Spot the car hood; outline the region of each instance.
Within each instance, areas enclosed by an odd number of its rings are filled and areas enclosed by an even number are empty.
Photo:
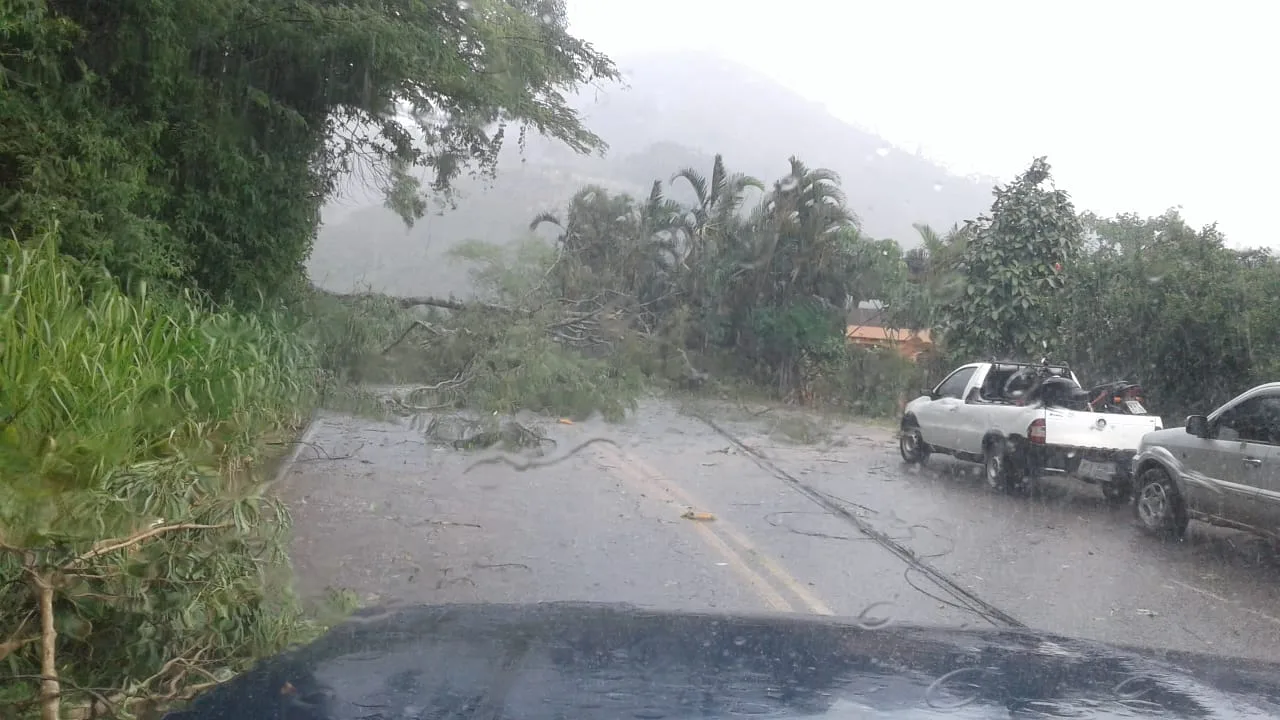
[[[870,629],[848,620],[809,616],[748,616],[662,612],[612,605],[553,603],[532,605],[443,605],[363,612],[310,645],[262,662],[257,668],[207,693],[168,720],[334,720],[465,717],[542,719],[792,717],[890,718],[1005,718],[1022,715],[1103,718],[1221,718],[1280,717],[1280,664],[1125,648],[1022,630],[958,630],[896,625]]]
[[[909,412],[913,411],[926,404],[932,402],[932,398],[927,395],[921,395],[907,402],[904,408],[904,411]]]
[[[1153,445],[1161,446],[1166,445],[1171,441],[1187,434],[1185,428],[1180,425],[1176,427],[1170,427],[1159,430],[1152,431],[1144,436],[1142,444],[1143,449]]]

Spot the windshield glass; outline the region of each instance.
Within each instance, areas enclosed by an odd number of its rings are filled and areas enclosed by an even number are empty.
[[[870,628],[1029,629],[1113,644],[1273,661],[1280,655],[1280,384],[1280,265],[1261,213],[1269,204],[1241,168],[1280,158],[1261,98],[1276,60],[1268,24],[1244,11],[1127,4],[1094,11],[989,3],[701,3],[539,0],[111,2],[12,0],[0,12],[0,662],[16,680],[0,687],[0,717],[83,717],[176,707],[275,653],[314,640],[358,608],[591,600],[660,610],[834,617]]]

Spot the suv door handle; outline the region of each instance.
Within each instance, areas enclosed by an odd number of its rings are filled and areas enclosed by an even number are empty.
[[[1247,457],[1242,460],[1246,465],[1253,466],[1259,466],[1262,464],[1262,460],[1258,458]]]

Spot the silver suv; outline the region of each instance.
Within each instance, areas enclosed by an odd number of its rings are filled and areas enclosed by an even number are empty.
[[[1134,459],[1135,496],[1134,508],[1137,521],[1146,531],[1180,538],[1191,519],[1280,539],[1280,383],[1270,383],[1251,388],[1208,415],[1189,415],[1185,427],[1155,431],[1144,436]]]

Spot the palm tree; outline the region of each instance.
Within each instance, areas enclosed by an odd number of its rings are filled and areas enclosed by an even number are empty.
[[[754,218],[759,240],[753,258],[740,266],[755,277],[755,292],[775,302],[797,297],[815,296],[842,306],[847,292],[846,283],[839,277],[846,267],[840,231],[846,228],[858,228],[861,222],[849,207],[836,172],[826,169],[810,169],[796,157],[791,157],[789,174],[779,179]]]
[[[661,182],[655,182],[646,201],[640,205],[627,194],[611,195],[602,187],[590,186],[582,189],[570,201],[564,221],[553,213],[541,213],[530,224],[531,231],[549,223],[561,229],[557,241],[561,253],[554,269],[560,281],[560,291],[564,297],[584,297],[608,291],[637,295],[643,303],[667,293],[677,271],[683,208],[662,196]]]
[[[842,231],[858,228],[858,218],[848,207],[836,173],[826,169],[812,169],[793,156],[788,173],[777,181],[740,227],[737,241],[721,245],[717,299],[729,333],[725,339],[762,363],[783,390],[802,389],[813,375],[806,362],[812,359],[806,348],[825,332],[828,319],[844,307],[854,275],[850,271],[855,255]]]
[[[695,204],[684,214],[684,237],[688,243],[681,257],[681,263],[685,269],[696,268],[696,272],[687,273],[688,282],[685,289],[692,302],[703,304],[713,270],[712,266],[742,245],[745,228],[740,212],[750,189],[765,192],[765,185],[757,179],[742,173],[728,173],[721,154],[717,154],[714,159],[710,181],[695,168],[685,168],[674,174],[671,181],[684,180],[694,192]]]
[[[918,223],[915,228],[921,239],[922,245],[907,252],[904,257],[908,270],[909,285],[903,297],[890,311],[891,322],[913,330],[935,329],[940,319],[936,310],[943,305],[956,301],[964,291],[963,278],[956,270],[970,234],[970,227],[955,225],[945,234],[940,234],[928,225]]]
[[[681,279],[687,272],[684,249],[689,245],[684,220],[685,209],[678,203],[665,197],[661,181],[655,180],[645,203],[636,208],[634,217],[635,229],[633,250],[625,265],[632,268],[634,273],[631,286],[641,304],[650,304],[672,295],[678,291]]]

